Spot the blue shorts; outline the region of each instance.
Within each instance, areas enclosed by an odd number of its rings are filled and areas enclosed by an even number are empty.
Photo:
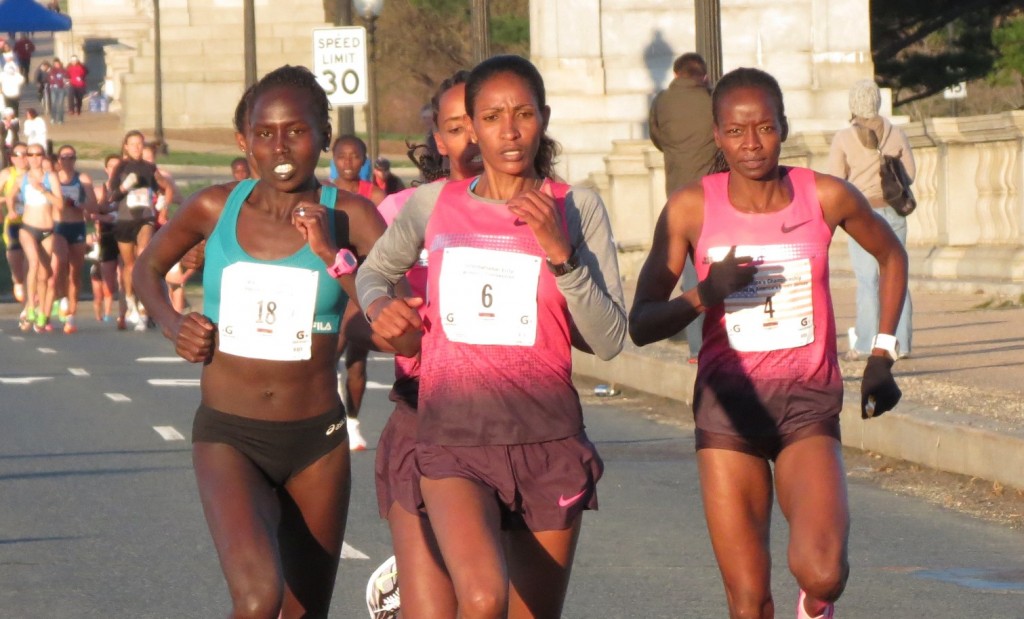
[[[83,222],[55,222],[54,229],[54,233],[66,239],[69,245],[80,244],[85,243],[86,237],[86,224]]]

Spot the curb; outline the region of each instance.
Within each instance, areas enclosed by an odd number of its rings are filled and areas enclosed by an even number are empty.
[[[972,426],[968,416],[951,411],[938,413],[932,408],[921,403],[903,399],[896,410],[876,419],[863,420],[859,417],[860,381],[845,387],[843,409],[841,413],[842,443],[847,446],[915,463],[942,471],[981,478],[1017,488],[1024,488],[1024,433],[999,433]],[[651,344],[642,355],[635,346],[628,344],[618,356],[607,362],[573,349],[573,370],[576,374],[677,401],[689,409],[697,366],[686,363],[686,349],[663,344]],[[935,420],[940,416],[959,420],[955,422]]]

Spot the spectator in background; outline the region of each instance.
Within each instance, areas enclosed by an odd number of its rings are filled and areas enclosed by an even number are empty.
[[[688,184],[699,180],[711,171],[717,149],[714,140],[711,101],[709,90],[706,63],[699,54],[690,52],[679,56],[673,64],[674,78],[668,88],[654,97],[649,116],[649,129],[652,142],[664,155],[666,197]],[[695,364],[702,342],[703,314],[686,326],[685,331],[689,352],[689,361]],[[691,260],[687,259],[683,269],[682,289],[687,290],[697,285],[696,271]]]
[[[20,142],[20,122],[12,108],[5,107],[0,114],[0,131],[3,135],[4,153],[4,166],[10,165],[9,156],[14,144]]]
[[[42,146],[45,151],[48,147],[48,130],[45,119],[40,116],[35,108],[27,108],[26,113],[26,119],[23,125],[23,137],[26,144],[30,145],[37,144]]]
[[[6,40],[0,45],[0,65],[6,66],[8,64],[15,64],[16,62],[15,54],[10,42]]]
[[[6,107],[12,108],[16,117],[19,112],[19,103],[21,96],[25,78],[19,71],[15,63],[9,63],[5,65],[0,73],[0,94],[2,94]]]
[[[236,157],[231,163],[231,169],[233,180],[240,181],[251,178],[251,170],[248,161],[245,157]]]
[[[14,53],[22,75],[27,81],[29,77],[31,58],[36,48],[34,44],[28,36],[28,33],[22,33],[21,38],[14,44]]]
[[[374,163],[374,176],[373,183],[378,187],[383,190],[386,195],[389,195],[405,189],[404,184],[401,179],[392,173],[390,161],[386,158],[378,156]]]
[[[48,62],[44,61],[37,67],[34,76],[34,80],[36,84],[38,97],[43,113],[48,113],[49,107],[49,95],[48,91],[49,73],[51,66]]]
[[[51,122],[55,124],[63,124],[64,120],[67,91],[69,80],[67,71],[60,60],[55,58],[48,73],[48,77],[47,86],[49,94],[49,111]]]
[[[906,218],[886,203],[883,197],[880,173],[881,154],[899,157],[911,181],[915,178],[916,168],[910,144],[905,133],[880,114],[881,98],[879,88],[872,79],[856,81],[849,94],[851,125],[835,134],[830,150],[828,172],[853,184],[867,199],[876,214],[880,216],[895,233],[902,246],[906,245],[907,227]],[[851,263],[857,282],[856,305],[856,325],[850,338],[847,359],[852,360],[869,357],[872,350],[879,323],[879,268],[876,259],[851,238],[849,244]],[[895,334],[899,346],[897,357],[905,357],[911,353],[912,319],[912,307],[909,291],[905,298]]]
[[[87,90],[86,81],[88,70],[79,60],[77,56],[71,56],[69,63],[66,69],[71,99],[69,106],[69,113],[72,115],[81,115],[83,100]]]

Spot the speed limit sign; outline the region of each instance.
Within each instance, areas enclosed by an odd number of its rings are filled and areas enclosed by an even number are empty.
[[[318,81],[325,91],[331,104],[338,106],[350,106],[366,104],[368,100],[367,77],[367,53],[365,28],[358,27],[349,27],[313,29],[313,69]]]

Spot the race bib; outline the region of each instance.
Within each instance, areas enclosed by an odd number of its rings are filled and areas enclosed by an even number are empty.
[[[311,358],[311,338],[319,273],[308,269],[240,262],[223,269],[221,287],[221,302],[219,322],[219,350],[234,355],[257,359],[285,361],[307,360]]]
[[[150,207],[153,205],[152,190],[147,187],[131,189],[126,196],[126,204],[129,208]]]
[[[449,341],[477,345],[531,346],[536,342],[537,294],[541,258],[532,255],[502,251],[459,247],[444,249],[439,284],[440,316],[443,330]]]
[[[756,274],[751,284],[727,297],[724,302],[726,330],[731,348],[743,352],[762,352],[800,347],[814,342],[814,324],[811,263],[808,258],[773,260],[770,248],[751,246],[745,247],[739,246],[735,255],[759,257]],[[728,246],[709,249],[708,254],[713,261],[722,260],[729,250]]]
[[[61,188],[65,208],[76,208],[80,205],[82,193],[82,185],[62,185]]]

